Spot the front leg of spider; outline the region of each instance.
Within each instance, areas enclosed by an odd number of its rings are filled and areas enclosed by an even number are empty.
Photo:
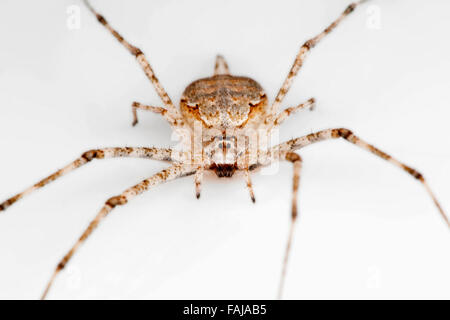
[[[291,162],[293,165],[293,185],[292,189],[291,222],[289,232],[288,239],[285,251],[282,270],[281,277],[279,284],[278,295],[278,299],[281,299],[283,291],[286,275],[288,262],[291,249],[294,232],[295,224],[297,220],[298,214],[298,206],[297,204],[298,192],[300,181],[300,174],[302,166],[302,158],[296,153],[292,152],[288,152],[284,157],[285,160]]]
[[[169,162],[173,162],[173,156],[178,153],[170,149],[138,147],[115,147],[113,148],[95,149],[85,152],[78,158],[61,169],[43,179],[21,192],[1,203],[0,204],[0,212],[5,210],[22,198],[31,193],[40,189],[48,184],[65,175],[96,159],[105,159],[122,157],[139,158],[143,158]]]
[[[160,172],[130,188],[124,191],[121,195],[113,197],[107,200],[99,212],[73,246],[61,260],[57,265],[40,299],[45,299],[56,277],[64,268],[79,248],[87,239],[100,223],[115,207],[124,205],[133,198],[141,194],[149,189],[165,182],[189,175],[194,174],[194,172],[190,166],[175,165]]]

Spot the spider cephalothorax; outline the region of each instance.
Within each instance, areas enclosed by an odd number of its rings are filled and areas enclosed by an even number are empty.
[[[87,6],[101,24],[105,26],[120,43],[135,57],[145,73],[154,86],[165,107],[156,107],[134,102],[132,108],[134,118],[133,125],[137,123],[137,110],[153,111],[162,115],[176,132],[180,132],[181,150],[173,148],[123,147],[96,149],[84,153],[76,160],[25,190],[0,204],[0,211],[5,210],[24,196],[95,159],[103,159],[117,157],[137,157],[163,161],[171,163],[170,167],[145,179],[116,196],[107,200],[99,212],[74,245],[59,262],[42,296],[44,299],[56,276],[65,266],[80,246],[107,215],[117,206],[125,205],[132,198],[161,183],[194,174],[196,194],[199,198],[204,171],[212,171],[219,177],[231,177],[237,172],[243,172],[252,201],[255,201],[250,175],[253,170],[269,165],[277,161],[287,161],[293,164],[293,178],[291,224],[280,281],[279,296],[282,292],[290,246],[297,214],[297,198],[302,160],[297,151],[311,144],[325,140],[341,138],[379,157],[404,170],[423,185],[448,225],[450,224],[445,214],[425,180],[422,174],[354,135],[350,130],[342,128],[327,129],[281,143],[272,147],[267,144],[267,138],[275,128],[282,124],[285,119],[298,110],[314,107],[314,99],[280,111],[281,104],[301,66],[308,52],[364,0],[350,4],[337,19],[318,35],[308,40],[302,45],[292,66],[272,105],[268,106],[266,94],[257,82],[249,78],[230,75],[227,64],[221,55],[217,57],[213,76],[195,81],[186,88],[180,102],[180,109],[176,108],[154,73],[142,51],[125,40],[117,31],[112,28],[104,17],[96,12],[86,0]]]

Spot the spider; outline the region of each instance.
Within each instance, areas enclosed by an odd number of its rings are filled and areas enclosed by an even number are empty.
[[[366,0],[361,0],[348,5],[338,18],[316,36],[308,40],[301,46],[293,64],[273,103],[269,104],[267,96],[261,86],[251,78],[231,75],[226,61],[221,55],[217,56],[213,76],[197,80],[188,85],[183,94],[177,109],[156,76],[143,52],[123,38],[90,4],[87,0],[83,0],[86,6],[103,26],[134,56],[162,100],[164,107],[146,105],[138,102],[132,103],[133,126],[138,123],[137,110],[148,111],[160,114],[179,135],[182,148],[161,148],[141,147],[137,148],[121,147],[95,149],[85,152],[78,158],[61,169],[0,204],[0,212],[5,210],[20,199],[68,173],[94,160],[119,157],[136,157],[169,162],[170,166],[106,201],[96,216],[90,223],[73,246],[58,263],[46,286],[41,298],[46,297],[54,281],[80,247],[103,220],[115,207],[124,205],[132,199],[153,187],[165,182],[188,176],[194,176],[196,198],[200,197],[204,171],[212,171],[220,178],[232,177],[237,172],[243,174],[251,200],[255,202],[251,178],[252,173],[277,161],[287,161],[293,164],[293,179],[291,213],[291,222],[282,267],[277,297],[281,297],[285,280],[291,245],[298,215],[297,200],[302,164],[302,158],[296,151],[311,144],[325,140],[341,138],[361,148],[370,152],[405,171],[422,184],[450,228],[450,223],[438,201],[422,174],[361,139],[348,129],[336,128],[319,131],[272,146],[266,144],[267,137],[283,123],[285,119],[297,111],[314,107],[315,102],[314,98],[295,106],[280,110],[283,101],[309,52],[347,16]]]

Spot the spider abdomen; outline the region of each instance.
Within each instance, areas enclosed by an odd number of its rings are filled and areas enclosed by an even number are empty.
[[[191,83],[185,90],[182,96],[180,104],[181,113],[187,122],[193,127],[195,122],[198,121],[206,128],[215,128],[220,130],[224,130],[232,128],[241,128],[251,123],[259,123],[261,116],[265,113],[267,105],[267,98],[265,93],[261,86],[255,81],[248,77],[234,76],[226,74],[213,75],[214,76],[197,80]]]

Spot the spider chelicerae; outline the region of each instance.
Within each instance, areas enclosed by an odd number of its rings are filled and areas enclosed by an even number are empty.
[[[250,176],[255,171],[281,160],[291,162],[293,166],[293,181],[291,223],[281,275],[278,296],[281,297],[295,224],[297,217],[297,198],[302,160],[296,151],[310,144],[324,140],[341,138],[368,151],[402,169],[423,184],[446,223],[450,226],[449,221],[434,195],[428,186],[422,174],[355,136],[350,130],[343,128],[327,129],[298,138],[273,146],[268,143],[271,133],[279,127],[288,116],[302,109],[313,108],[315,102],[313,98],[296,106],[280,110],[282,102],[310,50],[330,32],[364,0],[350,4],[338,18],[319,34],[305,42],[301,47],[292,66],[273,103],[269,104],[266,94],[260,85],[250,78],[231,75],[225,59],[221,56],[217,56],[213,76],[195,81],[184,90],[178,109],[174,104],[156,77],[148,61],[141,50],[128,42],[85,0],[86,5],[99,21],[136,59],[146,75],[154,86],[165,107],[150,106],[136,102],[132,103],[133,125],[138,123],[137,110],[158,112],[170,125],[180,138],[182,148],[132,148],[124,147],[96,149],[85,152],[76,160],[25,190],[0,204],[0,211],[5,210],[26,195],[93,160],[118,157],[136,157],[163,161],[171,163],[168,168],[144,180],[120,194],[107,200],[100,211],[74,245],[57,265],[41,298],[45,298],[58,273],[63,269],[80,246],[107,215],[117,206],[124,205],[134,197],[161,183],[190,175],[194,176],[196,196],[200,197],[204,171],[213,171],[219,178],[230,177],[237,173],[243,174],[252,202],[255,198]]]

